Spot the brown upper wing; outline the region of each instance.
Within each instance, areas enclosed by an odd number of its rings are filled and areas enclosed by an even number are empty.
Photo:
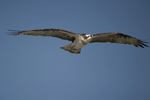
[[[60,29],[54,28],[50,28],[52,29],[42,29],[34,30],[24,31],[16,32],[10,35],[25,35],[40,36],[48,36],[60,38],[65,40],[74,41],[76,37],[78,34],[68,31]]]
[[[142,41],[138,39],[124,34],[116,32],[111,32],[113,33],[106,33],[96,34],[94,35],[95,39],[94,37],[90,43],[97,42],[107,42],[116,43],[131,44],[137,47],[139,46],[143,48],[144,48],[144,46],[148,47],[149,46],[143,43],[148,43],[143,41]]]

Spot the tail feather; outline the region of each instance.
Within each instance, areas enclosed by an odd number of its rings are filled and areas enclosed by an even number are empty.
[[[81,49],[75,49],[73,45],[72,47],[72,43],[70,44],[69,44],[63,47],[60,47],[60,49],[65,49],[63,50],[67,51],[71,53],[80,54]]]

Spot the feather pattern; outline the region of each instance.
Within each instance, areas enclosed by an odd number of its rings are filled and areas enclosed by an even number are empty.
[[[60,29],[54,28],[50,28],[52,29],[43,29],[33,30],[25,31],[15,32],[12,34],[10,35],[25,35],[40,36],[45,36],[43,37],[48,36],[55,37],[70,41],[72,41],[72,43],[75,39],[77,35],[77,34],[72,32]],[[9,30],[12,31],[14,30]]]
[[[144,46],[148,47],[149,46],[143,43],[148,43],[143,41],[142,41],[136,38],[132,37],[128,35],[123,34],[118,32],[113,32],[111,33],[102,33],[93,35],[94,37],[90,43],[97,42],[105,42],[118,43],[127,44],[131,44],[137,47],[139,46],[143,48],[144,48]]]

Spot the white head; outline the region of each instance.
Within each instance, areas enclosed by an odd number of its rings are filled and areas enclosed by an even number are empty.
[[[85,39],[92,39],[93,37],[94,36],[90,34],[86,34],[84,38]]]
[[[84,45],[83,46],[87,45],[92,39],[94,36],[90,34],[82,34],[81,36],[81,40],[80,40]]]
[[[88,34],[83,34],[81,39],[83,40],[81,41],[85,43],[83,44],[87,44],[92,40],[93,36],[94,35]]]

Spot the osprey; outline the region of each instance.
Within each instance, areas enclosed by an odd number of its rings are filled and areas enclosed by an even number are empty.
[[[145,47],[143,46],[147,47],[149,46],[143,43],[148,43],[143,41],[142,41],[136,38],[117,32],[105,33],[104,33],[92,35],[90,34],[79,34],[64,30],[56,28],[52,28],[50,29],[42,29],[34,30],[24,31],[16,32],[10,35],[24,35],[41,36],[48,36],[60,38],[65,40],[72,41],[72,43],[67,45],[63,47],[60,47],[60,49],[64,49],[65,51],[69,51],[71,53],[80,54],[81,48],[88,44],[88,43],[101,42],[105,42],[118,43],[127,44],[131,44],[137,47],[139,46],[143,48]],[[9,30],[12,31],[14,30]]]

